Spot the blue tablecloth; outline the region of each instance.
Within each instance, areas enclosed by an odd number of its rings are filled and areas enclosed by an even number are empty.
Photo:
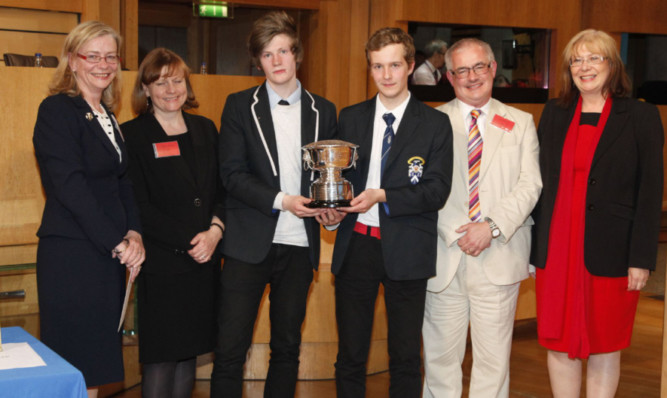
[[[34,351],[43,359],[47,366],[4,370],[0,370],[0,397],[5,398],[87,398],[85,381],[81,372],[20,327],[8,327],[1,330],[2,343],[14,343],[27,342]]]

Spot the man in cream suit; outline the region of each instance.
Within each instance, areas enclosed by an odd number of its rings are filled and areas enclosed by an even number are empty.
[[[530,213],[538,199],[542,187],[538,162],[538,142],[534,123],[531,115],[491,98],[492,85],[497,66],[490,45],[477,39],[463,39],[454,44],[446,53],[447,78],[455,89],[456,99],[438,108],[449,116],[453,127],[454,165],[451,194],[445,206],[439,211],[438,230],[437,276],[429,280],[423,329],[425,372],[424,397],[460,397],[462,392],[462,375],[461,364],[464,358],[468,327],[470,323],[474,357],[469,397],[507,397],[509,393],[509,362],[514,317],[520,281],[528,277],[531,225]]]

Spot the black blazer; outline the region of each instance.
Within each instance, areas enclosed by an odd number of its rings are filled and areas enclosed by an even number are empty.
[[[452,129],[447,115],[423,104],[412,96],[408,104],[391,147],[381,181],[381,188],[385,189],[387,206],[379,205],[381,240],[385,270],[390,278],[396,280],[426,279],[435,275],[438,211],[445,203],[449,195],[453,168]],[[343,174],[353,185],[355,194],[363,192],[366,188],[372,145],[376,97],[342,110],[339,119],[339,139],[359,145],[357,167]],[[332,271],[335,275],[340,271],[358,215],[349,213],[341,223],[336,238],[332,263]],[[411,184],[409,173],[409,159],[418,155],[424,160],[423,175],[417,184]]]
[[[663,128],[657,108],[649,104],[625,98],[614,98],[610,114],[595,152],[591,167],[586,197],[584,251],[584,261],[589,272],[594,275],[616,277],[627,276],[628,266],[655,270],[662,203],[663,181]],[[552,99],[546,105],[542,114],[538,130],[540,145],[540,165],[543,183],[542,195],[534,212],[536,237],[533,241],[532,264],[543,269],[546,264],[550,225],[557,194],[560,174],[562,152],[568,128],[576,109],[576,100],[567,108],[561,107]]]
[[[85,100],[79,96],[73,97],[63,94],[46,97],[40,106],[34,131],[33,141],[46,199],[41,225],[37,233],[38,237],[57,236],[91,241],[102,254],[110,256],[114,247],[118,245],[130,229],[141,233],[141,226],[130,180],[126,174],[127,162],[127,153],[113,114],[107,110],[114,123],[115,138],[121,151],[122,161]]]
[[[223,206],[224,192],[218,176],[217,153],[218,136],[216,127],[212,121],[204,117],[183,112],[186,125],[191,136],[196,164],[194,174],[182,156],[156,158],[153,143],[169,142],[177,140],[167,135],[153,114],[147,113],[125,123],[121,127],[126,139],[130,159],[129,174],[134,184],[135,192],[141,214],[147,257],[144,267],[144,272],[167,273],[186,272],[198,264],[186,253],[191,247],[190,242],[196,234],[209,229],[212,216],[216,215],[224,222]]]
[[[227,194],[226,205],[226,232],[223,247],[223,254],[250,263],[259,263],[266,257],[272,244],[279,213],[273,209],[273,202],[280,189],[280,173],[276,140],[265,82],[260,86],[230,95],[227,100],[222,114],[220,132],[220,174]],[[332,103],[301,88],[301,144],[305,145],[315,141],[334,138],[336,128],[336,110]],[[304,218],[310,249],[310,259],[315,268],[319,265],[320,226],[313,218]],[[301,174],[301,195],[309,198],[309,188],[314,173],[304,170]]]

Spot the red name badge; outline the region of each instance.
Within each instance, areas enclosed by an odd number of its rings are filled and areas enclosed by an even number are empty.
[[[511,132],[515,124],[514,122],[496,114],[493,119],[491,123],[492,125],[497,127],[507,132]]]
[[[154,154],[156,159],[159,158],[171,157],[180,156],[180,149],[177,141],[169,141],[171,142],[153,143]]]

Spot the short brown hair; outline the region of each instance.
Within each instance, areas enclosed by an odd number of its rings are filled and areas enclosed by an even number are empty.
[[[296,63],[298,68],[303,58],[303,50],[301,42],[298,36],[296,24],[293,19],[284,11],[275,11],[266,14],[255,21],[248,39],[248,50],[254,65],[261,68],[260,57],[262,52],[274,37],[283,33],[291,39],[291,50],[294,55]]]
[[[147,86],[156,81],[161,77],[163,68],[167,67],[166,76],[174,76],[182,73],[187,87],[187,98],[182,108],[185,109],[197,108],[199,106],[189,80],[190,70],[181,57],[172,51],[165,48],[155,48],[146,55],[139,68],[133,90],[132,97],[132,110],[137,115],[153,111],[153,104],[149,101],[144,91],[143,86]]]
[[[109,26],[99,21],[89,21],[77,25],[68,35],[65,39],[61,54],[60,61],[49,86],[49,95],[62,94],[66,94],[73,97],[81,94],[74,72],[70,69],[69,60],[70,56],[75,56],[84,45],[89,41],[96,38],[109,35],[113,38],[116,43],[118,53],[122,43],[121,38],[117,32]],[[101,100],[110,110],[114,111],[120,99],[121,93],[121,65],[118,64],[114,80],[107,87],[103,92]]]
[[[568,43],[563,51],[561,67],[561,90],[559,94],[559,103],[564,106],[570,105],[577,96],[578,90],[572,78],[569,62],[575,57],[584,44],[589,51],[602,55],[609,63],[610,73],[608,78],[603,87],[603,95],[615,97],[626,97],[630,92],[631,85],[617,47],[616,41],[608,34],[602,30],[587,29],[576,34]]]
[[[409,64],[414,63],[415,55],[415,50],[413,38],[405,32],[398,28],[386,27],[380,29],[373,33],[366,44],[365,50],[368,64],[370,65],[370,52],[378,51],[387,46],[393,44],[402,44],[404,48],[404,59]]]

